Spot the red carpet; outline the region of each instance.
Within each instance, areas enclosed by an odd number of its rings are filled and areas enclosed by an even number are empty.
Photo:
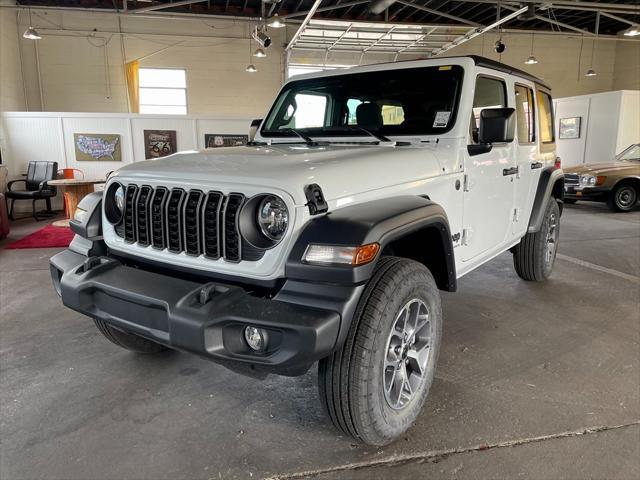
[[[68,247],[73,238],[74,234],[69,227],[56,227],[52,225],[48,225],[33,233],[4,247],[4,248],[9,249],[47,248],[64,247]]]

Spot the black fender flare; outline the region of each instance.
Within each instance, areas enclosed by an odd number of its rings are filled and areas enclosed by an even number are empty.
[[[285,276],[289,279],[308,282],[349,285],[365,284],[372,275],[377,261],[361,266],[338,265],[324,266],[305,264],[302,258],[309,244],[341,245],[358,246],[376,242],[380,244],[381,252],[392,242],[426,228],[435,228],[439,235],[445,257],[446,271],[446,279],[439,285],[442,290],[456,291],[456,272],[453,245],[447,216],[443,208],[435,202],[420,196],[400,196],[380,199],[341,208],[317,218],[312,218],[303,228],[290,252],[285,268]]]
[[[548,201],[559,201],[560,205],[560,211],[562,214],[562,202],[564,198],[564,173],[561,169],[554,167],[549,167],[541,171],[538,185],[535,196],[527,231],[530,233],[538,232],[541,228]]]

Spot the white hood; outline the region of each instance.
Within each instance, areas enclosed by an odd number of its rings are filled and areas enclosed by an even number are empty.
[[[304,144],[288,144],[283,145],[234,147],[179,153],[156,160],[149,160],[128,165],[117,171],[116,175],[133,180],[161,181],[171,179],[171,183],[205,182],[213,188],[221,184],[241,185],[278,188],[289,193],[297,205],[305,204],[304,186],[314,183],[319,183],[328,201],[381,188],[436,176],[442,173],[442,168],[433,152],[436,147],[412,146],[393,147],[372,145],[308,146]]]

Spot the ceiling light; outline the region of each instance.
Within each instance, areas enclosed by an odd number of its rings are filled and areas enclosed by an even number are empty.
[[[534,55],[532,55],[528,57],[528,58],[524,63],[528,65],[538,64],[538,61]]]
[[[279,17],[277,13],[276,13],[267,21],[267,25],[270,27],[275,28],[281,28],[286,26],[285,22]]]
[[[35,28],[34,28],[30,26],[23,34],[24,39],[38,40],[42,38]]]
[[[594,69],[590,68],[590,70],[589,68],[585,74],[585,77],[593,77],[597,75],[596,71]]]
[[[252,64],[250,64],[246,67],[245,71],[250,73],[254,73],[257,72],[257,68]]]
[[[262,48],[258,48],[253,52],[253,56],[259,58],[263,58],[267,56],[265,52]]]
[[[628,29],[624,31],[623,35],[628,36],[636,36],[640,35],[640,26],[636,25],[631,25]]]

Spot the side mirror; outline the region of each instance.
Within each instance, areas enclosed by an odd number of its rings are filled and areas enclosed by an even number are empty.
[[[253,119],[251,123],[248,138],[249,142],[253,142],[256,135],[261,124],[263,120],[264,119]]]
[[[509,143],[513,141],[515,133],[515,108],[492,108],[482,110],[480,114],[480,121],[478,138],[479,144]]]

